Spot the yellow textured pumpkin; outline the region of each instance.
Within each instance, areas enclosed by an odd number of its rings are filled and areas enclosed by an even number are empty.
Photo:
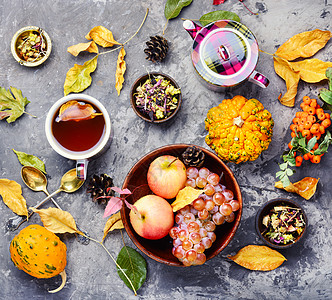
[[[15,236],[10,244],[11,259],[17,268],[27,273],[32,276],[39,278],[50,278],[55,276],[64,270],[67,262],[66,257],[66,245],[53,233],[40,225],[34,224],[21,230],[18,235]]]
[[[257,99],[248,99],[239,95],[231,99],[225,99],[217,106],[210,109],[205,120],[205,127],[209,132],[205,139],[206,143],[216,152],[219,157],[226,161],[237,163],[256,160],[262,152],[268,148],[272,138],[274,122],[271,115]]]

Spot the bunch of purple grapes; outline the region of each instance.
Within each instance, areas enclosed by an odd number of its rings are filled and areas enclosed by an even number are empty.
[[[219,175],[210,171],[204,167],[199,169],[195,167],[189,167],[187,170],[187,177],[186,186],[190,186],[194,188],[204,189],[204,193],[202,194],[190,204],[179,210],[175,217],[176,226],[170,229],[169,234],[173,240],[173,247],[172,251],[173,255],[179,259],[185,266],[198,265],[204,264],[206,260],[205,250],[211,247],[216,238],[215,230],[217,225],[221,225],[225,222],[233,222],[235,218],[234,212],[240,208],[240,202],[234,198],[233,192],[219,183],[220,179]]]

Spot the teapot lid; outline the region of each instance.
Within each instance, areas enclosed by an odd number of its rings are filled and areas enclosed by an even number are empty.
[[[240,23],[232,20],[219,20],[204,27],[196,34],[193,46],[192,60],[195,68],[199,75],[206,81],[214,85],[228,87],[236,85],[247,79],[256,67],[258,59],[258,45],[256,39],[252,33],[247,27]]]

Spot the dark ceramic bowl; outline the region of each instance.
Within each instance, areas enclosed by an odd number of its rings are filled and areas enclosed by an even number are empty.
[[[159,72],[151,72],[151,73],[140,76],[134,83],[131,88],[130,97],[131,105],[136,114],[142,119],[148,122],[153,123],[162,123],[167,121],[171,119],[176,115],[180,108],[182,101],[182,93],[174,95],[174,97],[177,97],[178,101],[176,109],[167,117],[161,119],[157,119],[151,120],[151,119],[148,114],[143,111],[139,110],[139,108],[137,107],[134,94],[136,93],[136,89],[146,81],[147,79],[160,75],[169,80],[172,85],[176,88],[179,88],[179,86],[174,79],[167,75]]]
[[[205,253],[208,261],[222,251],[229,243],[235,234],[240,222],[242,211],[242,198],[239,186],[231,170],[213,153],[201,147],[195,146],[205,152],[205,160],[203,166],[218,174],[223,174],[220,183],[224,185],[234,193],[234,199],[238,200],[240,204],[239,210],[235,212],[235,220],[231,223],[227,223],[217,226],[215,232],[217,237],[211,248],[207,249]],[[129,172],[123,184],[123,188],[129,188],[133,193],[132,196],[125,198],[132,204],[143,196],[152,193],[147,184],[147,173],[150,163],[156,158],[162,155],[171,155],[180,157],[186,148],[194,145],[180,144],[174,144],[159,148],[147,154],[136,163]],[[123,224],[129,236],[138,248],[149,257],[159,262],[174,266],[184,266],[172,253],[172,239],[168,236],[162,239],[156,240],[149,240],[141,237],[136,233],[131,225],[129,215],[129,208],[123,207],[121,211]],[[172,203],[174,199],[168,201]]]
[[[258,211],[256,217],[256,229],[257,233],[262,240],[265,244],[272,248],[279,249],[286,249],[292,246],[302,239],[305,233],[307,225],[307,218],[303,208],[296,202],[292,200],[288,199],[281,198],[277,198],[269,201],[264,204]],[[276,206],[282,206],[280,205],[287,206],[297,208],[301,210],[305,224],[304,229],[300,235],[292,242],[285,244],[281,244],[275,243],[270,241],[269,238],[263,235],[264,231],[266,228],[262,222],[264,216],[268,215],[272,208]]]

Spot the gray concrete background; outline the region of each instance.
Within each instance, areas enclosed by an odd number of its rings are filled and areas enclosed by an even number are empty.
[[[67,283],[62,291],[54,295],[48,294],[47,289],[58,287],[61,277],[44,280],[34,278],[17,269],[10,260],[9,244],[16,233],[6,232],[5,221],[13,215],[4,203],[0,204],[1,221],[0,264],[0,299],[226,299],[332,299],[331,250],[331,206],[330,169],[332,158],[330,153],[324,156],[321,165],[306,164],[293,176],[293,181],[307,176],[320,177],[318,189],[314,197],[309,201],[274,188],[275,176],[281,155],[290,139],[289,125],[304,95],[317,97],[319,88],[326,87],[327,81],[316,84],[300,83],[295,108],[284,107],[277,100],[279,93],[286,93],[285,82],[274,73],[272,57],[261,53],[257,69],[268,77],[272,83],[265,90],[249,83],[226,95],[209,91],[198,82],[192,69],[190,56],[192,40],[182,28],[181,18],[199,19],[202,14],[220,9],[234,11],[254,33],[262,50],[272,53],[291,36],[304,31],[316,29],[331,30],[332,0],[280,0],[245,1],[246,5],[259,14],[251,15],[239,1],[229,0],[219,6],[212,6],[212,0],[201,1],[196,0],[175,19],[170,21],[165,34],[171,45],[168,57],[163,63],[154,64],[145,60],[143,50],[150,35],[161,34],[166,20],[163,13],[165,1],[65,0],[42,1],[4,0],[0,3],[0,86],[7,88],[13,86],[21,90],[31,103],[25,109],[37,119],[25,114],[14,123],[0,122],[0,178],[7,178],[21,183],[26,202],[32,206],[45,196],[41,193],[35,193],[25,187],[20,177],[20,165],[12,149],[36,155],[45,162],[48,175],[48,190],[52,192],[58,188],[61,176],[74,166],[74,162],[61,157],[49,147],[44,132],[44,122],[50,106],[63,95],[63,85],[66,73],[75,63],[81,64],[90,58],[91,54],[83,54],[76,58],[65,52],[68,46],[86,41],[84,37],[92,27],[102,25],[110,29],[118,41],[124,42],[136,31],[147,9],[151,9],[146,22],[138,35],[126,45],[127,68],[124,87],[119,98],[114,87],[117,51],[99,58],[92,85],[84,92],[100,100],[110,113],[114,132],[111,148],[101,157],[89,165],[89,174],[109,173],[114,179],[115,185],[120,186],[132,165],[146,153],[160,146],[175,143],[191,143],[206,147],[204,121],[208,109],[237,94],[259,99],[272,114],[275,123],[273,139],[268,150],[256,161],[240,165],[229,164],[240,184],[244,201],[243,217],[235,237],[223,252],[202,266],[191,268],[175,268],[158,263],[147,257],[148,275],[136,298],[118,277],[115,266],[102,248],[94,243],[84,246],[76,242],[73,235],[61,235],[68,248]],[[268,272],[249,271],[227,260],[226,256],[249,244],[261,244],[254,227],[255,214],[263,203],[277,197],[293,198],[305,207],[309,223],[306,237],[301,243],[281,253],[288,259],[278,269]],[[130,106],[129,97],[130,86],[138,76],[147,71],[161,71],[175,78],[183,90],[183,105],[176,118],[164,125],[147,124],[136,116]],[[19,28],[34,24],[47,31],[53,42],[53,51],[47,62],[38,68],[25,68],[16,63],[10,52],[10,39]],[[94,237],[101,239],[104,226],[103,209],[91,201],[84,185],[82,189],[71,195],[63,193],[56,198],[61,206],[72,214],[78,223]],[[106,239],[106,246],[115,257],[122,247],[121,232],[114,232]],[[315,57],[326,61],[332,58],[332,40]],[[135,247],[124,231],[124,240],[129,245]],[[31,223],[40,223],[40,216],[33,216]]]

